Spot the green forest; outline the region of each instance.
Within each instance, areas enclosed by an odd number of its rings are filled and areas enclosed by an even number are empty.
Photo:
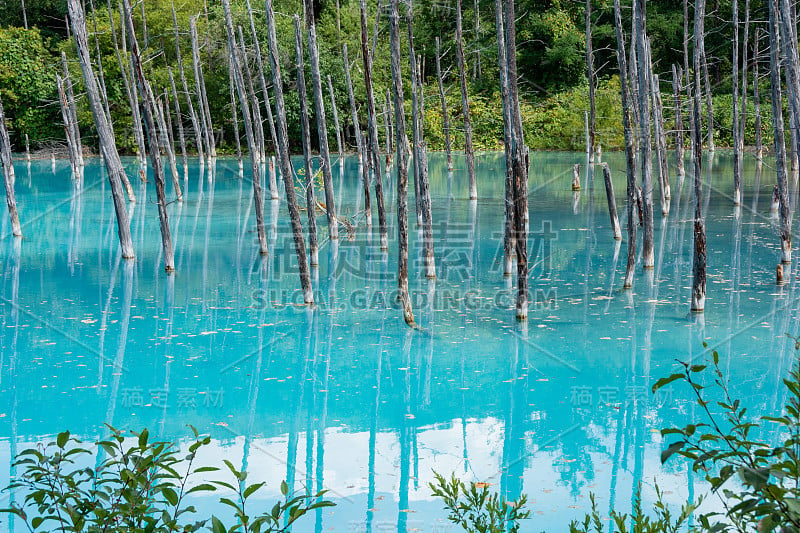
[[[93,119],[82,93],[82,79],[73,42],[67,32],[65,0],[12,0],[0,4],[0,98],[4,104],[15,151],[22,151],[26,133],[33,149],[48,150],[65,141],[55,76],[61,69],[61,52],[66,53],[78,101],[78,116],[85,146],[97,148]],[[519,0],[517,7],[519,86],[526,142],[531,149],[578,149],[584,147],[584,112],[589,109],[586,61],[585,3],[554,0]],[[461,102],[455,56],[455,2],[451,0],[417,0],[413,5],[415,50],[421,55],[425,88],[425,136],[430,150],[443,150],[442,116],[436,71],[436,37],[441,41],[441,68],[456,149],[462,149]],[[464,32],[474,143],[478,150],[502,150],[502,122],[493,1],[464,2]],[[220,153],[231,153],[234,148],[226,37],[221,3],[188,0],[175,4],[184,63],[191,66],[191,49],[188,31],[189,18],[196,15],[207,91]],[[357,103],[365,102],[360,49],[359,3],[355,0],[314,2],[322,76],[331,75],[345,144],[355,146],[342,57],[342,45],[347,43]],[[597,142],[605,148],[622,148],[623,138],[612,2],[594,0],[590,12],[597,106]],[[131,116],[114,44],[121,36],[117,4],[85,2],[93,56],[99,55],[104,77],[120,152],[133,154],[137,149],[131,131]],[[716,146],[731,145],[731,95],[732,17],[730,0],[718,0],[709,6],[706,21],[706,53],[714,103]],[[651,38],[654,72],[660,75],[667,130],[674,127],[671,65],[683,65],[685,8],[691,23],[693,6],[672,0],[648,2],[647,31]],[[167,67],[177,68],[171,2],[148,0],[133,9],[149,77],[155,88],[169,88]],[[278,0],[275,5],[287,103],[287,115],[292,152],[300,152],[300,124],[293,49],[292,14],[304,12],[300,0]],[[374,58],[374,83],[380,112],[390,82],[388,17],[384,11],[377,18]],[[757,30],[767,17],[761,1],[749,2],[749,33],[747,57],[751,78]],[[232,4],[235,25],[250,26],[243,1]],[[253,3],[259,40],[266,41],[263,6]],[[378,10],[386,11],[388,2],[369,1],[369,25],[374,24]],[[755,121],[749,112],[744,143],[752,144]],[[766,116],[762,126],[765,144],[771,139],[771,124]],[[766,40],[762,38],[760,59],[767,73]],[[626,27],[630,27],[630,5],[623,5]],[[256,68],[251,42],[249,43],[251,68]],[[746,25],[746,14],[740,13],[740,26]]]

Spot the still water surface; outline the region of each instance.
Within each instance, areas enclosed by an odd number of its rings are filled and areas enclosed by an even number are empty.
[[[18,164],[16,190],[25,238],[13,239],[6,214],[0,217],[2,323],[0,327],[0,486],[9,483],[12,455],[65,429],[90,442],[106,435],[104,422],[123,429],[148,429],[162,438],[188,443],[188,423],[213,437],[201,461],[219,465],[224,457],[249,470],[251,481],[267,480],[264,505],[278,497],[280,479],[295,487],[326,488],[338,506],[306,519],[302,531],[451,531],[428,486],[434,471],[489,482],[511,500],[526,492],[534,515],[523,531],[560,531],[589,508],[589,492],[596,492],[601,509],[629,510],[635,486],[642,481],[645,508],[654,496],[654,480],[675,504],[705,491],[680,460],[660,466],[661,427],[693,421],[697,414],[686,389],[678,384],[654,396],[649,388],[679,360],[704,357],[703,341],[717,348],[734,390],[757,414],[776,414],[785,395],[778,385],[794,361],[793,343],[785,334],[798,334],[797,268],[783,287],[774,286],[779,243],[769,201],[775,174],[746,161],[743,208],[735,214],[730,197],[733,158],[720,151],[707,178],[708,300],[702,321],[689,316],[692,239],[691,177],[674,183],[670,216],[656,215],[656,269],[646,274],[638,264],[634,291],[620,291],[627,247],[612,240],[602,179],[584,175],[581,193],[570,191],[572,164],[584,161],[581,153],[532,153],[529,189],[532,304],[527,329],[514,322],[513,295],[502,276],[503,154],[482,154],[478,159],[479,202],[469,202],[463,161],[450,176],[443,157],[430,157],[438,280],[421,279],[421,236],[411,220],[411,286],[419,332],[406,327],[394,301],[396,262],[395,185],[387,178],[391,250],[383,255],[365,223],[356,159],[348,159],[334,170],[338,209],[354,223],[336,248],[329,245],[324,214],[318,212],[321,263],[314,276],[317,307],[313,312],[302,307],[285,199],[265,202],[270,254],[263,260],[258,253],[250,182],[233,159],[218,159],[213,174],[191,165],[182,203],[169,204],[177,272],[169,277],[163,271],[154,186],[135,182],[139,202],[129,206],[137,260],[121,262],[109,189],[100,161],[91,160],[80,183],[72,180],[67,162]],[[624,157],[609,153],[620,213],[624,217]],[[224,513],[213,497],[199,501],[205,511]],[[2,531],[16,527],[3,516]]]

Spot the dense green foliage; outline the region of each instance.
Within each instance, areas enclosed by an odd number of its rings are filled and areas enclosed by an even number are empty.
[[[9,127],[12,133],[16,134],[12,142],[20,143],[20,137],[27,133],[33,143],[63,135],[63,125],[57,105],[57,96],[54,69],[55,58],[38,29],[26,30],[12,27],[6,28],[0,27],[0,97],[10,123]]]
[[[285,482],[281,483],[282,499],[270,509],[252,513],[247,506],[248,502],[266,483],[247,483],[247,473],[236,469],[230,461],[224,460],[227,479],[207,481],[209,474],[219,472],[217,467],[195,465],[198,451],[210,442],[210,437],[201,437],[193,427],[194,441],[184,452],[175,443],[151,441],[147,430],[125,434],[110,427],[112,435],[89,448],[66,432],[60,433],[55,441],[22,451],[15,459],[14,466],[19,469],[19,476],[11,481],[9,489],[21,489],[24,502],[0,511],[20,518],[31,533],[53,531],[76,533],[93,532],[190,533],[205,527],[215,533],[284,532],[309,511],[334,505],[323,497],[325,492],[291,494]],[[212,493],[219,490],[234,496],[219,497],[219,502],[227,506],[237,521],[227,527],[219,517],[200,515],[195,507],[185,502],[191,494]]]
[[[534,149],[574,149],[583,147],[583,113],[589,108],[585,67],[584,3],[555,0],[516,0],[519,78],[527,142]],[[74,57],[74,43],[68,40],[63,20],[65,9],[63,0],[27,0],[29,31],[21,30],[21,3],[7,2],[0,9],[0,96],[6,104],[15,146],[19,147],[20,134],[28,133],[36,145],[63,138],[53,76],[61,49],[70,57],[85,145],[96,144],[91,116],[81,90],[82,76]],[[415,49],[423,57],[423,75],[426,85],[426,137],[432,149],[443,149],[441,110],[435,74],[435,38],[441,39],[442,62],[455,148],[462,147],[463,137],[458,71],[455,60],[455,2],[416,0],[413,10]],[[495,151],[503,146],[493,0],[463,2],[468,84],[476,148]],[[228,86],[228,53],[221,5],[192,0],[175,4],[181,33],[180,46],[190,90],[195,91],[188,29],[190,16],[198,16],[202,60],[211,112],[222,152],[233,150],[230,94]],[[322,76],[331,75],[346,142],[352,148],[355,144],[344,77],[341,45],[347,43],[356,98],[360,105],[362,129],[366,121],[360,40],[359,4],[356,0],[328,1],[315,3]],[[87,25],[96,68],[102,65],[118,142],[124,152],[134,152],[130,111],[120,69],[114,43],[122,44],[117,3],[88,3]],[[593,37],[597,72],[598,142],[608,149],[622,146],[620,103],[611,2],[593,0]],[[683,63],[683,5],[671,0],[648,1],[648,31],[652,41],[655,72],[661,74],[666,121],[672,121],[671,65]],[[730,61],[731,49],[730,0],[715,3],[715,15],[706,21],[710,73],[715,94],[716,142],[720,147],[730,143]],[[146,0],[146,26],[139,9],[133,10],[140,43],[148,57],[147,73],[158,92],[168,87],[167,66],[178,76],[171,15],[172,1]],[[299,151],[299,106],[295,80],[294,41],[291,15],[304,12],[301,0],[276,0],[275,11],[292,151]],[[387,12],[384,0],[374,58],[374,83],[378,108],[381,112],[390,80]],[[256,67],[243,0],[232,2],[234,24],[244,27],[253,73]],[[258,38],[266,51],[266,28],[262,4],[253,1]],[[765,19],[761,1],[751,1],[752,21]],[[370,43],[377,3],[368,2]],[[752,143],[752,105],[746,142]],[[629,7],[624,6],[624,25],[630,28]],[[403,55],[407,58],[409,44],[403,38]],[[333,140],[333,121],[329,119],[329,136]],[[402,63],[408,83],[408,60]],[[184,124],[190,125],[183,103]],[[750,29],[751,46],[755,30],[755,22]]]

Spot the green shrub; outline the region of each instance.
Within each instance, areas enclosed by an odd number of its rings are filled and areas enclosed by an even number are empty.
[[[281,532],[289,529],[294,522],[311,510],[334,505],[323,498],[325,492],[290,494],[285,481],[280,485],[283,498],[269,510],[251,515],[246,506],[248,501],[265,483],[247,484],[247,473],[236,469],[229,461],[223,461],[233,480],[217,480],[191,485],[199,474],[218,472],[217,466],[194,466],[198,450],[210,442],[210,437],[200,437],[193,427],[194,439],[185,456],[174,443],[151,441],[147,430],[127,435],[111,427],[111,438],[97,443],[93,450],[83,447],[83,443],[66,432],[59,434],[55,441],[22,451],[16,458],[14,466],[22,471],[9,485],[9,489],[20,489],[24,495],[23,503],[0,511],[20,517],[31,533],[51,531],[72,532],[193,532],[207,526],[215,533]],[[214,492],[219,488],[228,489],[236,494],[236,499],[220,498],[220,502],[232,508],[237,523],[227,527],[218,517],[196,519],[197,509],[184,503],[187,496],[198,493]],[[94,458],[94,467],[78,466]]]

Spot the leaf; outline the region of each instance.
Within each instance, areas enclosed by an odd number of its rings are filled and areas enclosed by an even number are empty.
[[[679,451],[684,447],[685,443],[684,441],[679,441],[670,445],[666,450],[662,451],[661,456],[661,463],[663,464],[673,455]]]
[[[139,447],[143,449],[146,447],[149,434],[148,430],[145,427],[139,435],[138,441]]]
[[[244,490],[243,494],[243,498],[246,499],[255,492],[264,486],[266,484],[263,482],[259,483],[257,483],[249,486]]]
[[[222,522],[215,516],[212,516],[212,532],[215,533],[226,533],[226,529]]]
[[[162,490],[162,493],[167,501],[173,506],[177,505],[179,500],[178,495],[175,490],[169,487],[167,487]]]
[[[285,480],[281,482],[281,484],[280,489],[281,493],[284,497],[287,496],[288,492],[288,486]]]
[[[655,392],[661,388],[677,380],[684,378],[684,374],[676,373],[669,376],[660,379],[654,384],[652,388],[652,392]]]
[[[67,443],[69,439],[70,434],[69,430],[58,434],[56,442],[58,447],[63,449]]]

